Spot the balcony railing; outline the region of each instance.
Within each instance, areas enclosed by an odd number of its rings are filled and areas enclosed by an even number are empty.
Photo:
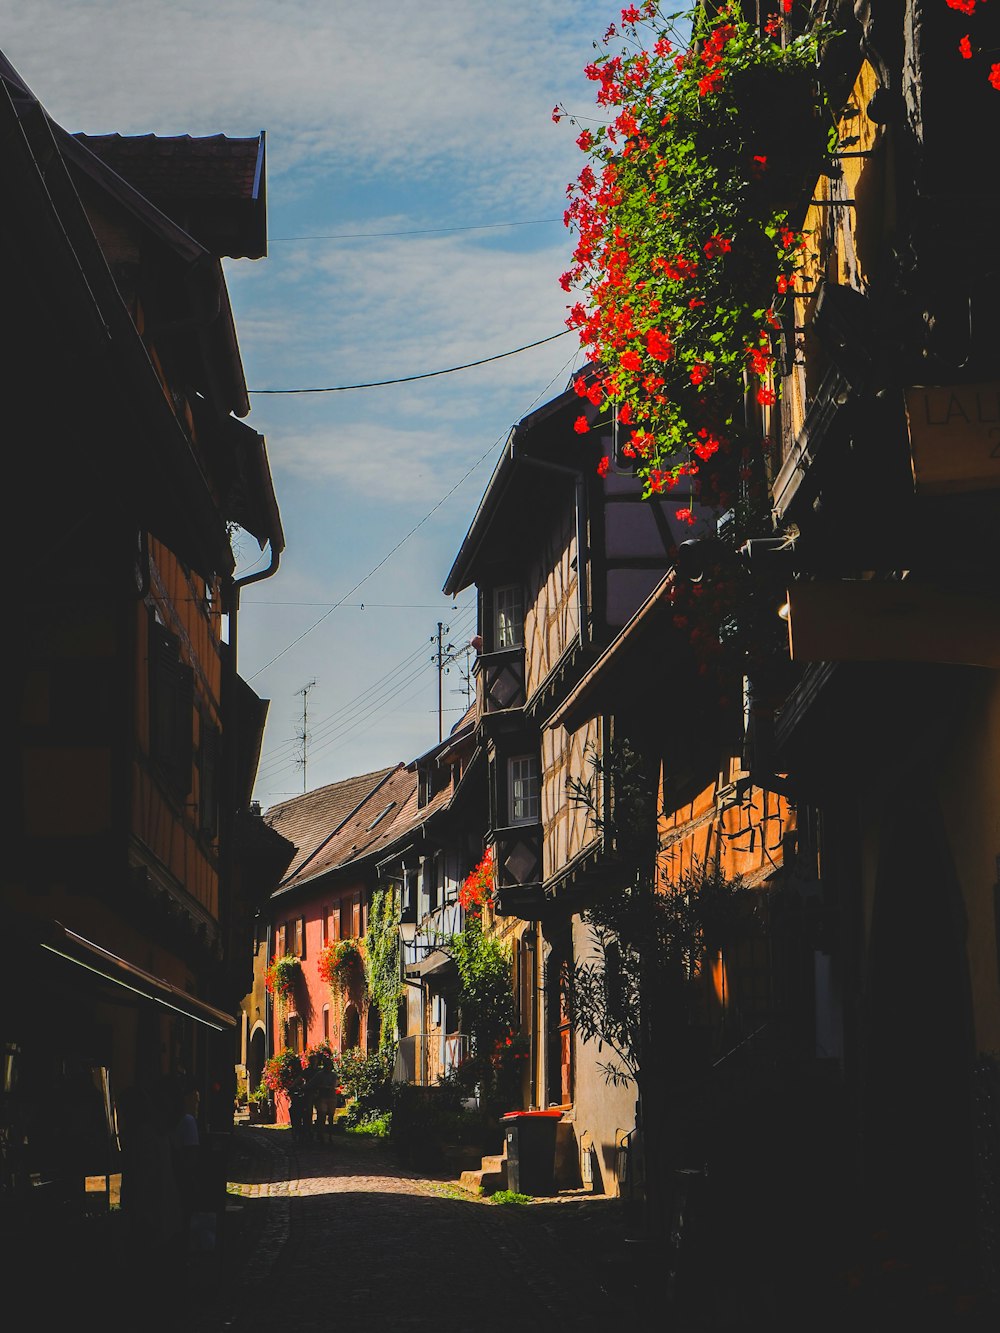
[[[469,1035],[462,1033],[447,1033],[437,1030],[430,1033],[418,1033],[402,1038],[398,1044],[393,1076],[394,1081],[424,1085],[436,1083],[458,1066],[470,1052]]]

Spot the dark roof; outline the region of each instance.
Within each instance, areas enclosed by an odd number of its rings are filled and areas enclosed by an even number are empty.
[[[296,848],[286,879],[296,877],[308,862],[317,855],[321,845],[330,840],[350,814],[360,806],[399,766],[395,765],[318,788],[276,805],[265,811],[263,817],[266,823],[295,844]]]
[[[264,132],[254,138],[234,138],[220,134],[206,137],[141,135],[137,136],[75,134],[74,138],[144,196],[181,225],[215,255],[258,258],[266,253]]]
[[[401,765],[340,782],[275,806],[266,812],[263,819],[299,844],[291,866],[276,892],[283,894],[333,872],[361,871],[365,865],[372,866],[409,838],[433,816],[447,808],[454,794],[450,783],[421,807],[418,779],[413,767]]]
[[[152,134],[127,136],[116,133],[101,135],[79,133],[74,136],[148,197],[243,199],[256,199],[260,183],[257,178],[261,136],[234,138],[221,134],[197,138],[187,135],[165,137]]]
[[[595,471],[600,450],[607,451],[595,431],[583,438],[572,429],[573,419],[582,414],[594,419],[596,410],[568,389],[520,420],[511,431],[442,590],[451,597],[477,580],[489,566],[508,561],[518,547],[520,535],[538,530],[550,493],[564,491],[573,484],[573,477]]]

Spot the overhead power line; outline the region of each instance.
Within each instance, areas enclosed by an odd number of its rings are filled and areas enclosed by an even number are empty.
[[[328,393],[389,386],[445,375],[491,363],[540,346],[566,335],[572,330],[564,329],[557,333],[531,343],[489,357],[443,369],[379,381],[335,386],[285,389],[249,389],[248,393],[260,395],[283,395]]]
[[[446,493],[375,566],[347,591],[343,596],[301,633],[261,667],[246,679],[251,682],[276,662],[312,632],[384,566],[391,558],[445,503],[495,450],[504,437],[500,436]],[[573,362],[576,353],[535,397],[526,410],[530,411]]]

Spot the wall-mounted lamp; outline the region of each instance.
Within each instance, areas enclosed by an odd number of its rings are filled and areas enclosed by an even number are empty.
[[[790,604],[788,600],[785,600],[777,609],[777,615],[783,620],[787,622],[790,618]]]

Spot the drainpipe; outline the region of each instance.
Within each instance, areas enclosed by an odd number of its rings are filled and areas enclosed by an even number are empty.
[[[539,969],[538,965],[539,945],[539,921],[532,920],[525,934],[528,949],[531,957],[530,968],[530,1036],[532,1049],[530,1053],[529,1070],[529,1109],[533,1110],[538,1109],[538,1062],[540,1047],[538,1030],[539,1014]]]
[[[231,899],[234,849],[233,845],[236,810],[236,763],[238,728],[236,714],[223,711],[224,780],[221,805],[219,874],[220,886],[220,933],[224,948],[222,969],[228,991],[232,983],[232,974],[228,967],[232,950],[232,922]],[[228,616],[228,652],[223,673],[223,699],[235,699],[236,693],[239,595],[242,587],[269,577],[277,571],[284,542],[273,536],[270,541],[271,559],[266,569],[239,580],[225,579],[223,586],[223,606]],[[271,1017],[269,1011],[265,1047],[269,1039]],[[271,946],[270,922],[268,928],[268,960]]]

